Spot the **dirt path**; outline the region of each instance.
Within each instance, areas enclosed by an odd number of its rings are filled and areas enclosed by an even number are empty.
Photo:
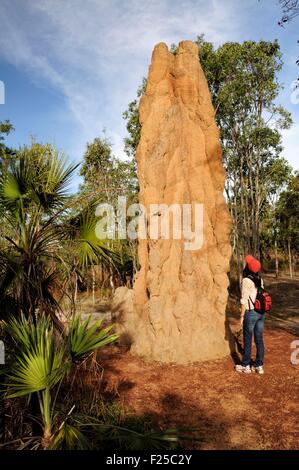
[[[197,427],[204,442],[191,447],[205,449],[299,449],[299,365],[295,366],[290,363],[290,344],[296,337],[282,331],[266,331],[265,338],[267,347],[266,372],[265,376],[238,374],[234,372],[234,364],[231,358],[188,366],[166,365],[156,363],[152,364],[146,363],[128,353],[122,353],[116,349],[106,350],[103,363],[109,390],[116,394],[123,404],[131,407],[138,415],[151,415],[160,427],[188,426]]]
[[[263,377],[256,374],[240,375],[235,372],[232,357],[210,362],[195,364],[189,366],[165,365],[158,363],[147,363],[127,352],[122,352],[115,347],[106,349],[101,358],[104,366],[108,389],[123,403],[131,408],[139,415],[150,415],[160,427],[189,426],[197,428],[202,441],[198,443],[187,445],[188,448],[213,449],[299,449],[299,365],[292,365],[290,359],[292,350],[290,344],[297,338],[294,334],[278,328],[281,320],[293,320],[289,325],[293,333],[297,325],[296,311],[298,303],[298,281],[294,281],[287,287],[293,302],[286,303],[281,294],[286,293],[286,289],[281,287],[282,281],[272,292],[274,298],[275,308],[274,312],[278,319],[267,319],[265,335],[266,353],[265,365],[266,373]],[[281,305],[285,305],[283,313],[276,300],[281,297]]]

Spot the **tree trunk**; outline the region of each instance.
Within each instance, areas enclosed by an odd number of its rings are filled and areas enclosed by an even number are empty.
[[[237,204],[236,185],[234,185],[234,225],[235,245],[235,251],[237,259],[237,270],[239,287],[241,290],[242,274],[242,270],[240,260],[240,245],[239,241],[238,224],[238,217]]]
[[[30,397],[31,409],[31,415],[36,419],[31,419],[32,427],[32,434],[34,437],[42,435],[41,434],[41,428],[40,424],[35,420],[40,417],[40,405],[39,401],[38,394],[37,392],[33,392]]]
[[[288,253],[289,265],[289,269],[290,277],[293,278],[293,273],[292,260],[291,245],[291,241],[289,237],[288,240]]]
[[[277,279],[279,275],[279,268],[278,253],[277,240],[276,238],[274,243],[275,255],[275,273]]]
[[[75,304],[77,300],[78,288],[78,277],[77,273],[75,273],[74,286],[74,302]]]
[[[257,202],[256,185],[256,181],[254,178],[254,167],[255,167],[252,156],[251,152],[249,152],[248,168],[249,178],[250,192],[251,212],[250,210],[251,216],[251,229],[252,249],[252,253],[255,257],[259,256],[259,218]]]

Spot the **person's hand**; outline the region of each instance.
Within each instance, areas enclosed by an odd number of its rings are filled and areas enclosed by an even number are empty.
[[[245,305],[241,305],[240,312],[240,327],[242,330],[243,326],[243,323],[246,309]]]

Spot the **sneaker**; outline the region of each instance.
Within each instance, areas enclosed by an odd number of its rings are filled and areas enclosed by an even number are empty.
[[[251,369],[249,365],[248,366],[236,365],[235,368],[236,371],[240,373],[244,373],[248,374],[251,373]]]
[[[252,372],[255,372],[261,375],[264,374],[264,370],[263,366],[259,366],[257,367],[253,366],[252,368]]]

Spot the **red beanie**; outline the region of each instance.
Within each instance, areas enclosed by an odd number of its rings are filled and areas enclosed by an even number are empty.
[[[245,258],[245,260],[247,264],[250,271],[254,273],[258,273],[261,269],[261,263],[257,259],[250,255],[247,255]]]

